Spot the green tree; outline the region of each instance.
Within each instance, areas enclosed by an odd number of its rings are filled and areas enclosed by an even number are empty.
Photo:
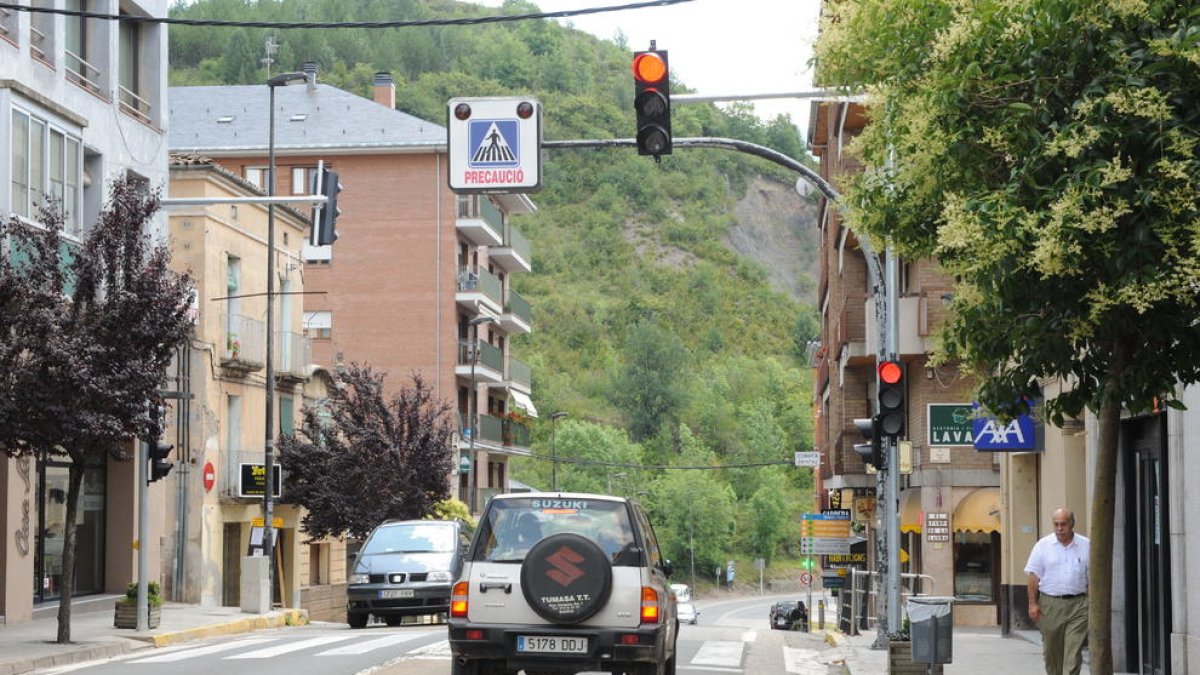
[[[640,481],[633,466],[641,464],[641,448],[631,442],[623,429],[570,418],[557,422],[555,445],[558,461],[557,484],[561,491],[626,494]],[[550,461],[539,461],[534,475],[542,479],[541,487],[550,488]],[[613,465],[631,465],[626,468]]]
[[[772,471],[761,482],[761,486],[752,496],[749,503],[750,519],[749,543],[750,549],[757,557],[762,557],[769,566],[780,543],[784,541],[790,528],[795,528],[795,522],[790,516],[788,505],[786,480],[778,472]]]
[[[631,438],[637,441],[656,435],[661,425],[676,422],[687,398],[687,375],[689,371],[690,356],[682,341],[677,335],[662,328],[657,322],[646,320],[633,325],[626,349],[627,361],[617,376],[613,388],[614,403],[626,413]]]
[[[1090,635],[1092,673],[1111,673],[1112,561],[1118,426],[1123,408],[1134,414],[1156,409],[1156,403],[1180,409],[1179,385],[1200,381],[1200,333],[1196,333],[1196,279],[1200,269],[1200,105],[1200,7],[1166,0],[1099,2],[1088,0],[1019,1],[858,0],[834,4],[817,49],[823,81],[873,88],[872,123],[857,144],[867,168],[846,196],[850,226],[891,240],[906,257],[935,256],[958,283],[939,358],[957,360],[981,379],[979,399],[1002,416],[1022,412],[1044,378],[1062,380],[1066,390],[1044,402],[1054,424],[1089,409],[1099,417],[1091,516]]]
[[[0,240],[8,244],[0,261],[0,373],[0,451],[9,456],[47,461],[53,456],[69,460],[57,642],[70,643],[72,596],[75,584],[76,534],[79,499],[86,465],[103,464],[110,458],[127,459],[132,440],[156,438],[162,433],[158,415],[149,413],[163,403],[158,391],[171,358],[191,333],[192,280],[169,270],[169,249],[152,245],[147,231],[159,206],[159,195],[129,176],[111,183],[108,203],[80,246],[62,237],[62,213],[47,209],[39,215],[45,229],[32,227],[15,217],[0,228]]]

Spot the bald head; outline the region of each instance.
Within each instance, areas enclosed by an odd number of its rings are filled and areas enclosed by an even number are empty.
[[[1071,509],[1064,507],[1060,507],[1053,512],[1052,517],[1052,523],[1056,537],[1061,544],[1066,545],[1070,543],[1073,539],[1074,534],[1073,530],[1075,523],[1075,515]]]

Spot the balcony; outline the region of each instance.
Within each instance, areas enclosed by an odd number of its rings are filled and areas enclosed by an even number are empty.
[[[219,362],[222,368],[235,374],[245,374],[263,369],[265,358],[265,331],[263,322],[241,315],[229,315],[226,320],[226,329]]]
[[[529,333],[532,327],[532,310],[528,302],[517,292],[510,290],[501,315],[499,317],[501,325],[508,334]]]
[[[476,383],[498,384],[504,381],[504,356],[500,349],[486,342],[479,341],[479,349],[478,360],[474,362],[471,346],[471,341],[463,340],[459,342],[456,375],[463,378],[471,379],[473,374]]]
[[[457,199],[456,230],[463,239],[477,246],[497,247],[504,244],[503,232],[504,232],[503,216],[500,211],[486,196],[476,195],[460,195]]]
[[[485,308],[495,315],[501,314],[503,310],[503,293],[501,280],[485,269],[477,268],[461,267],[458,274],[456,300],[464,309],[473,313]]]
[[[505,385],[512,388],[520,390],[527,394],[531,391],[532,375],[531,367],[527,364],[515,358],[509,357],[508,368],[506,372]]]
[[[103,92],[100,79],[103,72],[87,61],[81,56],[70,50],[64,50],[66,79],[95,94],[103,96]]]
[[[528,423],[505,419],[503,421],[503,442],[505,449],[513,454],[528,455],[530,451],[531,441],[531,431]]]
[[[519,230],[511,225],[506,225],[504,229],[504,240],[501,245],[489,248],[488,254],[489,260],[493,261],[505,268],[509,273],[526,272],[531,272],[531,248],[528,241]]]
[[[302,334],[291,332],[283,332],[278,334],[274,348],[275,370],[275,377],[284,384],[297,384],[307,380],[308,366],[311,361],[311,341]]]
[[[120,109],[125,113],[132,116],[145,123],[151,124],[153,121],[151,117],[152,107],[151,103],[136,92],[121,84],[119,87],[119,101]]]
[[[942,306],[946,303],[941,297],[944,291],[935,290],[918,295],[898,298],[898,341],[897,354],[902,355],[917,355],[927,353],[933,349],[932,335],[937,325],[944,320],[947,312]],[[866,320],[864,349],[866,356],[872,357],[877,353],[880,336],[875,314],[873,299],[867,299],[864,306]]]

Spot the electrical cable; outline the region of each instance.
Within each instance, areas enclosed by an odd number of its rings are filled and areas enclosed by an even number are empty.
[[[276,22],[209,19],[188,19],[165,17],[149,17],[124,14],[119,15],[45,7],[35,7],[12,3],[0,3],[0,9],[79,17],[136,24],[168,24],[179,25],[291,29],[368,28],[395,28],[474,25],[530,20],[563,18],[627,10],[669,6],[694,0],[648,0],[630,4],[555,11],[468,18],[355,22]]]

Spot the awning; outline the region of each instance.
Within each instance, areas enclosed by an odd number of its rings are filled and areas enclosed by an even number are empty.
[[[917,488],[901,492],[900,503],[900,532],[907,532],[922,533],[921,502],[921,490]]]
[[[535,418],[539,417],[537,411],[530,397],[521,391],[514,389],[510,389],[509,394],[517,406],[524,409],[529,417]]]
[[[955,509],[952,519],[952,527],[954,531],[969,532],[1001,532],[1001,498],[1000,487],[983,487],[975,490],[962,499]]]

